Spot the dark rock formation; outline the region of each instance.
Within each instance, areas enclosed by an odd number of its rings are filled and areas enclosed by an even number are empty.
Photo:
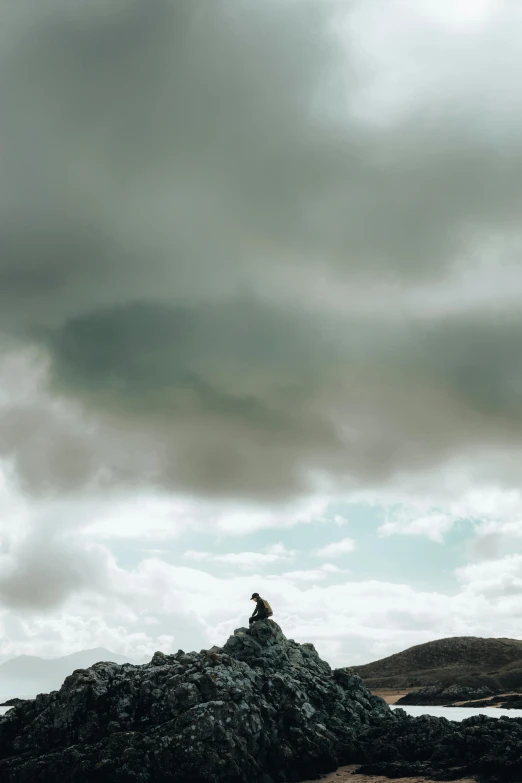
[[[399,699],[396,704],[402,706],[408,705],[433,706],[451,706],[458,702],[484,699],[494,694],[490,689],[485,687],[473,688],[461,685],[453,685],[446,688],[438,686],[429,686],[412,691]]]
[[[411,718],[401,709],[391,711],[382,699],[371,695],[358,676],[348,669],[331,670],[310,644],[301,645],[285,638],[278,625],[269,619],[235,632],[223,647],[197,653],[157,654],[145,665],[99,663],[68,676],[60,690],[18,704],[0,719],[0,780],[4,783],[287,783],[315,777],[342,764],[363,763],[362,771],[384,773],[393,777],[426,775],[438,780],[451,780],[469,774],[486,783],[519,783],[522,779],[522,719],[490,719],[479,716],[460,723],[429,717]]]
[[[165,655],[159,652],[145,665],[101,663],[69,675],[60,690],[17,705],[0,720],[0,780],[5,783],[167,783],[280,783],[307,778],[361,760],[358,736],[373,725],[397,722],[383,700],[370,694],[359,677],[346,670],[332,671],[310,644],[300,645],[285,638],[277,624],[269,620],[256,623],[251,630],[238,629],[222,649],[185,654]]]
[[[4,703],[0,704],[0,707],[13,707],[23,703],[27,700],[25,700],[17,698],[11,698],[4,702]]]
[[[501,694],[488,699],[459,703],[458,706],[475,708],[486,707],[500,707],[504,709],[522,709],[522,694]],[[452,707],[456,705],[448,705]]]
[[[482,715],[475,716],[459,723],[429,716],[411,718],[400,709],[395,711],[397,720],[387,723],[384,731],[374,727],[361,739],[361,753],[365,754],[367,761],[358,771],[364,774],[386,775],[392,778],[415,776],[424,776],[434,780],[449,781],[473,775],[480,783],[520,783],[522,779],[522,718],[488,718]]]
[[[485,687],[477,688],[471,688],[460,685],[454,685],[445,689],[439,686],[430,686],[414,690],[402,697],[396,702],[396,706],[456,706],[470,708],[499,707],[506,709],[522,709],[522,693],[494,695],[490,689]]]

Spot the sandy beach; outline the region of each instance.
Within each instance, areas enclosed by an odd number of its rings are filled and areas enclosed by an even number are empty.
[[[320,779],[324,783],[388,783],[391,779],[386,777],[369,775],[359,775],[353,774],[358,767],[358,765],[340,768],[336,771]],[[394,779],[394,783],[436,783],[425,778],[419,777]],[[452,783],[477,783],[471,778],[457,780]],[[314,783],[311,781],[305,781],[305,783]]]
[[[409,689],[397,690],[389,690],[385,689],[372,691],[373,695],[379,696],[385,700],[388,705],[395,705],[399,699],[414,689],[410,688]],[[479,702],[492,700],[496,696],[501,696],[520,695],[520,691],[508,691],[501,694],[496,694],[488,697],[484,697],[474,700]],[[470,700],[455,702],[453,706],[459,706],[463,704],[470,703]],[[493,708],[501,708],[500,704],[495,703],[490,706]]]
[[[374,695],[382,697],[389,705],[393,705],[403,696],[410,692],[412,688],[397,690],[386,689],[378,690],[371,691]]]

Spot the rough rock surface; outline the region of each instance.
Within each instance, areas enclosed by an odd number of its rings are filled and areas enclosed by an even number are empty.
[[[357,738],[373,725],[397,722],[383,700],[370,694],[359,677],[346,670],[331,670],[310,644],[301,645],[286,639],[278,625],[269,620],[256,623],[251,630],[238,629],[223,647],[197,653],[166,655],[159,652],[146,665],[99,663],[85,670],[78,670],[68,677],[60,690],[17,705],[0,720],[0,780],[4,783],[204,783],[278,783],[301,780],[363,759]]]
[[[26,700],[18,698],[12,698],[5,701],[6,702],[0,704],[0,707],[13,707],[24,702]]]
[[[256,623],[251,630],[238,629],[223,647],[197,653],[157,654],[145,665],[101,663],[69,675],[60,690],[20,703],[0,719],[0,783],[284,783],[315,778],[344,764],[363,763],[360,772],[388,775],[395,778],[427,776],[434,780],[451,780],[474,775],[484,783],[522,782],[522,719],[495,719],[476,716],[460,723],[427,716],[412,719],[401,709],[391,711],[382,699],[372,696],[356,673],[346,669],[332,670],[318,655],[313,646],[286,639],[276,622],[269,620]]]
[[[402,709],[394,710],[397,720],[387,723],[384,730],[372,727],[361,740],[361,752],[365,753],[367,761],[357,772],[372,775],[386,775],[392,778],[422,776],[441,781],[457,780],[470,776],[483,783],[520,783],[522,779],[522,718],[489,718],[479,714],[461,722],[452,721],[427,715],[415,718],[408,716]]]
[[[503,709],[522,709],[522,694],[518,693],[519,694],[503,694],[487,699],[480,700],[461,703],[457,706],[473,708],[494,707],[500,707]],[[449,705],[453,707],[457,705]]]

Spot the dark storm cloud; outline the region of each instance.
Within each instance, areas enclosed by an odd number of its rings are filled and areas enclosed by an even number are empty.
[[[312,475],[325,475],[347,486],[383,482],[398,472],[430,467],[476,449],[520,444],[518,347],[522,329],[518,316],[500,320],[501,284],[486,317],[472,307],[450,315],[442,308],[430,318],[404,303],[445,285],[450,299],[463,273],[478,266],[486,240],[501,269],[507,244],[519,234],[522,162],[521,134],[491,134],[483,120],[488,108],[434,93],[429,106],[424,96],[395,122],[355,119],[371,70],[359,67],[352,50],[358,34],[334,32],[357,3],[154,0],[91,3],[42,0],[37,7],[0,1],[0,147],[4,172],[0,189],[0,331],[20,346],[32,343],[49,357],[49,389],[28,402],[12,393],[0,416],[0,452],[15,463],[28,487],[68,492],[105,483],[147,482],[194,493],[269,498],[308,491]],[[481,41],[497,72],[498,26],[490,46]],[[79,406],[76,416],[63,414],[64,398]],[[373,300],[373,288],[385,285],[390,295]],[[481,275],[469,276],[470,292]]]

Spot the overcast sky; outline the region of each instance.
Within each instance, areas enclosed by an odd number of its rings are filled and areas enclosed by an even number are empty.
[[[0,1],[0,660],[22,653],[55,656],[98,645],[131,657],[219,644],[248,617],[252,590],[267,595],[287,636],[313,643],[335,665],[367,662],[420,642],[449,635],[520,636],[522,605],[522,5],[514,0],[29,0]]]

